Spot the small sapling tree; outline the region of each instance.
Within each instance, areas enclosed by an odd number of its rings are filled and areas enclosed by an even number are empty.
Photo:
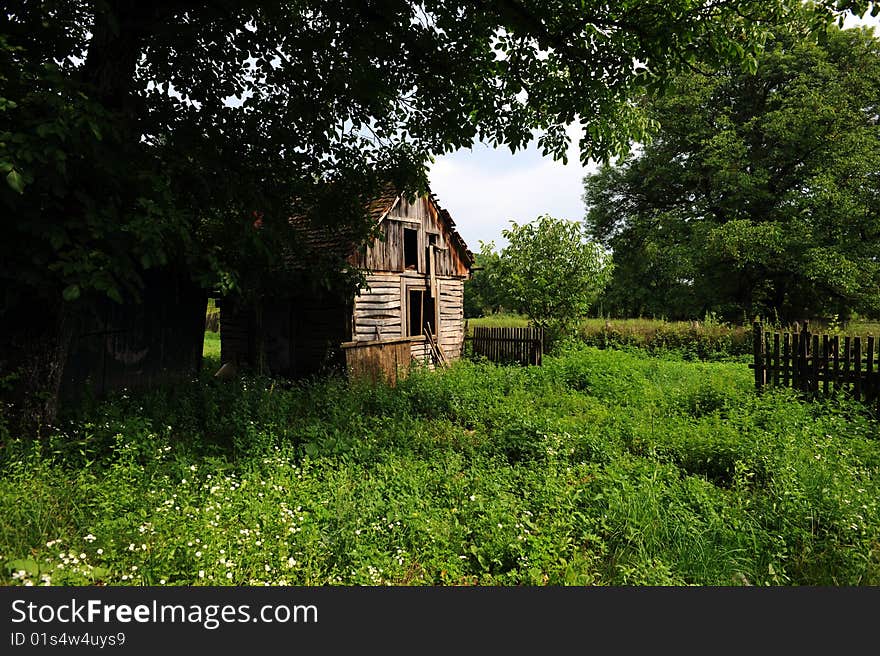
[[[510,296],[529,317],[535,326],[547,330],[551,338],[558,337],[571,330],[575,323],[586,316],[589,309],[610,279],[612,267],[610,255],[598,244],[590,240],[582,223],[543,215],[523,226],[511,221],[511,228],[501,231],[509,243],[501,252],[497,267],[499,279],[507,285]]]

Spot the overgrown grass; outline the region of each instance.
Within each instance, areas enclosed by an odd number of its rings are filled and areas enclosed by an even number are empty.
[[[522,315],[505,313],[501,313],[475,318],[471,318],[467,320],[469,332],[475,327],[526,327],[529,323],[528,317]]]
[[[203,357],[213,359],[219,361],[220,355],[220,333],[218,332],[206,331],[204,339]]]
[[[684,362],[580,345],[534,369],[462,362],[442,372],[415,372],[394,389],[326,378],[292,385],[264,379],[218,382],[206,375],[198,384],[106,401],[88,420],[62,425],[48,442],[13,441],[5,446],[0,467],[0,559],[3,583],[103,584],[346,584],[847,585],[880,585],[880,447],[877,421],[862,408],[843,399],[804,404],[788,391],[754,394],[748,367],[737,363]]]
[[[645,319],[614,320],[608,319],[587,319],[579,326],[577,335],[583,343],[601,348],[639,348],[655,354],[678,355],[686,359],[712,360],[751,356],[753,347],[751,326],[746,327],[727,324],[709,318],[709,320],[686,322],[682,321],[670,322],[661,320]]]
[[[733,326],[713,320],[698,322],[673,322],[651,319],[602,319],[592,318],[583,320],[576,329],[575,337],[585,344],[599,348],[630,349],[641,349],[653,354],[659,354],[687,359],[742,359],[752,353],[752,327]],[[523,327],[529,325],[528,317],[514,314],[497,314],[468,320],[469,335],[476,326],[495,327]]]

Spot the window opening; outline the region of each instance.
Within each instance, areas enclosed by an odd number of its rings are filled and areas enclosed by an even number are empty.
[[[404,269],[418,269],[418,231],[415,229],[404,228],[404,237],[403,241],[404,253]]]

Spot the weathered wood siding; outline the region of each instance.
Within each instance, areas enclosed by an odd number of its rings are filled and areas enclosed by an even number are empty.
[[[350,340],[349,322],[351,311],[351,305],[337,299],[310,298],[295,301],[293,316],[293,343],[291,369],[292,375],[299,377],[338,368],[344,366],[344,355],[341,349],[341,343]]]
[[[407,302],[409,289],[432,289],[431,260],[438,308],[437,343],[446,358],[451,361],[460,357],[464,340],[463,315],[463,285],[469,274],[469,266],[453,242],[452,228],[440,216],[434,203],[427,196],[410,203],[402,197],[394,204],[380,224],[385,239],[376,239],[364,253],[355,257],[353,263],[367,271],[367,287],[355,298],[352,322],[352,339],[357,342],[393,339],[407,336]],[[405,229],[417,229],[417,266],[415,270],[405,268]],[[413,358],[420,361],[429,358],[429,347],[421,342],[412,345]],[[429,250],[433,234],[433,258]]]
[[[440,329],[437,337],[439,346],[448,360],[455,360],[461,356],[464,340],[463,286],[465,281],[459,279],[447,279],[439,281],[440,306]]]
[[[418,229],[417,250],[418,265],[416,271],[425,275],[429,272],[425,254],[431,233],[437,235],[435,255],[435,276],[461,276],[466,278],[469,274],[468,265],[463,261],[455,247],[451,242],[451,231],[440,219],[434,204],[426,196],[411,204],[401,197],[383,220],[381,225],[384,239],[376,239],[364,253],[354,257],[353,263],[360,268],[374,272],[397,272],[404,271],[404,229]]]
[[[471,256],[455,230],[451,217],[428,195],[411,203],[399,197],[384,216],[376,215],[384,238],[375,240],[364,252],[352,254],[348,262],[366,272],[367,284],[349,303],[300,295],[289,300],[267,299],[259,310],[226,305],[221,311],[221,358],[224,362],[236,359],[275,374],[298,376],[320,371],[350,358],[349,367],[384,367],[391,353],[408,350],[412,359],[432,366],[431,347],[418,335],[410,337],[407,309],[411,291],[423,290],[432,297],[437,316],[429,317],[437,343],[447,361],[460,358],[463,342],[463,284],[470,274]],[[361,343],[373,343],[400,339],[405,343],[394,350],[361,348]],[[415,230],[415,253],[408,254],[416,266],[407,268],[406,230]],[[342,343],[349,340],[357,350],[343,355]]]
[[[411,354],[412,360],[420,366],[424,366],[430,369],[434,369],[433,359],[431,354],[430,347],[424,339],[411,342]]]
[[[228,297],[218,301],[220,316],[220,357],[221,363],[231,363],[243,364],[256,362],[256,349],[255,345],[256,335],[255,313],[252,307],[243,305],[234,298]]]
[[[346,365],[349,376],[359,379],[365,379],[375,382],[383,380],[393,386],[409,372],[412,362],[409,339],[398,338],[371,342],[358,342],[354,341],[341,344],[346,358]]]
[[[352,333],[354,341],[374,341],[406,336],[406,323],[403,316],[407,289],[427,287],[426,277],[415,274],[384,274],[368,275],[368,286],[355,298]],[[439,295],[439,330],[437,334],[438,345],[447,359],[452,360],[460,357],[464,340],[463,313],[463,280],[456,278],[441,278],[437,280]],[[427,347],[413,345],[413,357],[419,356]]]
[[[207,302],[207,294],[184,275],[168,271],[149,271],[144,274],[145,285],[140,302],[116,303],[107,299],[98,300],[76,328],[60,385],[59,396],[62,402],[77,403],[86,393],[100,396],[123,389],[141,389],[192,378],[200,370],[204,340],[204,325]]]
[[[371,274],[367,278],[368,288],[361,290],[354,303],[352,341],[371,341],[397,338],[405,335],[405,327],[402,322],[401,303],[401,274]]]

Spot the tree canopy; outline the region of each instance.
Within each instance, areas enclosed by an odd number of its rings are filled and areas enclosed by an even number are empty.
[[[238,285],[259,247],[248,248],[252,211],[265,213],[263,239],[285,231],[290,202],[294,197],[354,225],[364,215],[352,198],[368,194],[383,178],[413,189],[425,186],[425,164],[430,156],[471,144],[475,137],[517,149],[536,137],[547,155],[565,156],[565,125],[578,120],[584,126],[583,159],[623,152],[631,140],[643,137],[651,122],[630,100],[637,89],[660,84],[694,60],[753,62],[770,24],[799,8],[801,2],[740,0],[585,3],[531,1],[469,2],[386,0],[301,2],[139,2],[135,0],[19,1],[9,4],[0,19],[0,75],[2,79],[0,165],[6,180],[0,199],[8,220],[0,273],[8,293],[40,294],[59,302],[93,290],[119,298],[126,288],[136,289],[142,269],[179,261],[214,287]],[[817,25],[842,7],[868,8],[866,1],[816,4]],[[321,191],[328,180],[337,182],[331,195]]]
[[[734,321],[759,315],[792,319],[858,312],[877,316],[880,311],[880,95],[880,41],[868,30],[830,30],[820,44],[806,39],[796,24],[779,29],[751,74],[732,67],[707,67],[678,76],[667,95],[645,102],[650,114],[661,126],[655,139],[634,156],[585,178],[590,232],[614,252],[615,278],[604,300],[604,310],[623,314],[695,318],[711,311]]]
[[[470,277],[464,284],[463,310],[466,318],[480,317],[500,312],[504,310],[516,310],[517,306],[510,298],[509,292],[498,276],[499,253],[495,251],[495,242],[480,242],[480,251],[474,254],[475,262]]]

